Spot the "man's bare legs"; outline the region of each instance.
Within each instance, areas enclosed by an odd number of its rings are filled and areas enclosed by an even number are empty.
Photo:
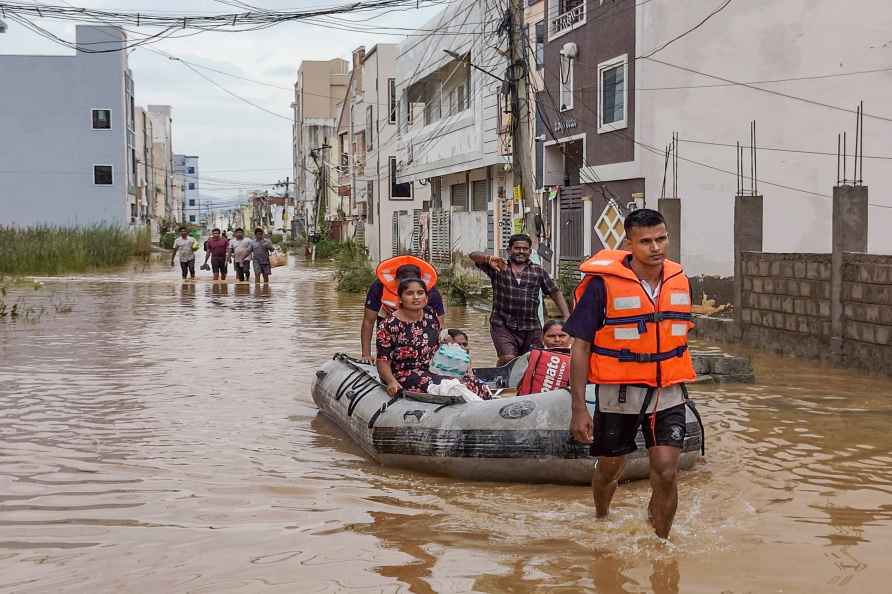
[[[648,517],[659,537],[668,538],[677,508],[678,499],[677,486],[677,476],[680,453],[680,449],[670,446],[654,446],[648,450],[650,462],[650,480],[652,488],[652,494],[648,507]],[[592,492],[598,518],[606,517],[624,467],[624,457],[599,457],[597,465],[592,477]]]
[[[599,457],[592,478],[592,488],[597,517],[602,518],[608,515],[610,503],[617,488],[618,482],[621,477],[624,466],[624,456],[617,457]]]
[[[650,480],[652,488],[652,495],[648,507],[648,516],[658,536],[662,538],[668,538],[678,504],[677,478],[680,454],[680,449],[670,446],[654,446],[648,450],[650,465]]]

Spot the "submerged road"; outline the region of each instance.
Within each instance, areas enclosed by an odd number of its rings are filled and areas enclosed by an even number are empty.
[[[174,269],[159,266],[46,281],[46,288],[27,297],[47,304],[47,312],[38,322],[0,322],[0,592],[214,592],[514,592],[799,593],[888,591],[888,551],[892,546],[892,382],[774,357],[755,356],[757,385],[696,386],[693,390],[707,427],[707,461],[681,477],[679,512],[670,545],[657,541],[645,520],[648,484],[622,485],[610,520],[596,522],[587,488],[462,482],[375,466],[316,412],[309,391],[315,368],[335,351],[357,352],[361,297],[337,294],[330,270],[292,261],[289,269],[276,268],[269,286],[180,282]],[[475,364],[494,362],[482,313],[452,307],[448,323],[468,330]]]

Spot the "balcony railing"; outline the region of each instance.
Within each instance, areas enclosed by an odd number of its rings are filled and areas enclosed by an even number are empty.
[[[555,37],[574,28],[585,20],[585,1],[577,6],[555,17],[550,20],[549,31],[551,38]]]

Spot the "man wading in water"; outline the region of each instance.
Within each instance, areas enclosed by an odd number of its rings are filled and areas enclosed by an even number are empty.
[[[681,450],[685,437],[685,383],[696,378],[687,347],[687,334],[691,324],[690,285],[680,265],[665,258],[669,237],[662,214],[654,210],[642,209],[631,212],[624,222],[629,252],[604,250],[583,263],[579,269],[587,274],[577,289],[577,306],[563,329],[573,337],[571,372],[572,413],[570,431],[578,442],[592,444],[591,452],[598,460],[591,480],[597,517],[606,517],[624,467],[624,457],[637,449],[635,439],[638,428],[642,427],[649,458],[652,492],[647,515],[659,537],[668,538],[677,506],[677,475]],[[597,384],[597,404],[594,422],[586,406],[586,384]]]

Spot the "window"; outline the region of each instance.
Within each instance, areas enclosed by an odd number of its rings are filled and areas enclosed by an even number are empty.
[[[113,185],[113,165],[94,165],[93,169],[94,181],[94,185]]]
[[[573,59],[562,56],[560,63],[560,111],[567,111],[573,109],[574,63]]]
[[[189,215],[189,219],[190,223],[195,223],[196,221],[196,215]]]
[[[188,184],[188,189],[191,190],[195,190],[195,183],[191,182],[189,183]]]
[[[544,58],[545,36],[545,20],[535,23],[535,59],[536,69],[540,70],[544,68]]]
[[[195,199],[191,199],[188,201],[188,205],[191,207],[194,207],[196,202]]]
[[[367,147],[368,150],[373,150],[374,134],[374,117],[373,106],[369,105],[366,109],[366,125]]]
[[[396,93],[395,78],[388,78],[388,99],[389,115],[388,119],[389,123],[394,124],[397,122],[397,100]]]
[[[346,132],[339,135],[339,145],[340,165],[345,173],[349,164],[349,156],[347,150],[348,145],[347,136]]]
[[[111,109],[92,109],[92,128],[99,130],[108,130],[112,129],[111,120]]]
[[[374,224],[375,220],[374,199],[374,181],[370,179],[367,183],[366,193],[367,211],[367,224]]]
[[[395,156],[389,156],[389,167],[391,191],[391,199],[402,199],[411,198],[411,183],[397,183],[397,161]]]
[[[598,133],[602,133],[620,129],[627,127],[626,113],[627,97],[627,55],[623,55],[598,65]]]
[[[187,174],[195,174],[195,168],[193,167],[187,167]]]
[[[467,183],[453,184],[450,189],[451,199],[451,205],[455,210],[466,211],[468,210],[468,198]]]
[[[472,198],[471,211],[488,211],[488,183],[486,180],[472,181]]]

